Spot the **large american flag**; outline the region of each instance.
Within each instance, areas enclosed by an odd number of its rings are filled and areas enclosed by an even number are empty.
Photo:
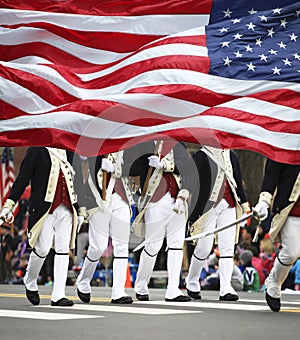
[[[229,148],[253,150],[278,161],[300,164],[300,45],[300,3],[292,0],[239,1],[183,0],[88,1],[70,0],[61,1],[5,0],[0,11],[0,86],[1,100],[0,145],[50,145],[75,150],[84,155],[112,152],[146,140],[168,138]]]

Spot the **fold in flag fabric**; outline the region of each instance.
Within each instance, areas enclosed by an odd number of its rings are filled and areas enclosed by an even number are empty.
[[[200,143],[224,148],[253,150],[279,162],[300,164],[300,43],[300,2],[289,0],[256,1],[194,0],[81,1],[77,0],[55,1],[6,0],[2,2],[0,12],[0,146],[45,145],[66,148],[84,155],[101,154],[117,151],[147,140],[172,138],[183,141]]]

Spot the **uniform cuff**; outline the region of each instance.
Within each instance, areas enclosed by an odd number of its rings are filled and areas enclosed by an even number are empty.
[[[264,201],[270,206],[271,206],[272,197],[272,193],[271,195],[270,193],[265,191],[266,192],[261,192],[259,196],[259,202]]]
[[[177,197],[178,199],[179,197],[186,201],[189,197],[189,191],[186,189],[181,189],[178,194]]]
[[[15,202],[13,200],[9,199],[7,199],[3,207],[8,208],[9,208],[12,212],[15,206]]]

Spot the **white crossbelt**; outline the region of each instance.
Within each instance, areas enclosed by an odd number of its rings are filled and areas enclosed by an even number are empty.
[[[95,185],[92,179],[90,172],[89,171],[88,178],[88,182],[92,192],[95,198],[97,204],[100,209],[103,209],[104,207],[105,202],[109,202],[115,185],[115,180],[117,179],[113,176],[111,176],[110,179],[106,192],[106,199],[105,201],[101,198],[100,194]],[[117,155],[116,163],[119,164],[122,162],[123,158],[123,150],[122,150],[118,152],[118,157]]]

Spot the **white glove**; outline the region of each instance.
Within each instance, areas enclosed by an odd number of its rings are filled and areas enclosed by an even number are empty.
[[[115,169],[113,163],[109,160],[107,158],[103,158],[102,161],[101,165],[101,169],[109,173],[114,173]]]
[[[186,189],[181,189],[178,194],[175,203],[173,210],[175,212],[178,214],[182,214],[185,213],[187,206],[187,200],[189,197],[189,191]]]
[[[149,157],[148,158],[149,162],[149,166],[150,166],[157,169],[165,168],[165,163],[162,159],[161,161],[158,156],[153,155]]]
[[[265,220],[267,218],[268,214],[268,210],[269,206],[267,202],[263,201],[259,201],[253,209],[254,214],[256,214],[261,220]]]
[[[14,217],[11,209],[7,207],[3,207],[2,212],[1,210],[0,216],[5,222],[10,224],[11,223],[14,221]]]
[[[186,208],[185,205],[185,200],[180,197],[176,199],[175,204],[173,208],[173,211],[177,213],[178,214],[182,214],[184,213]]]

